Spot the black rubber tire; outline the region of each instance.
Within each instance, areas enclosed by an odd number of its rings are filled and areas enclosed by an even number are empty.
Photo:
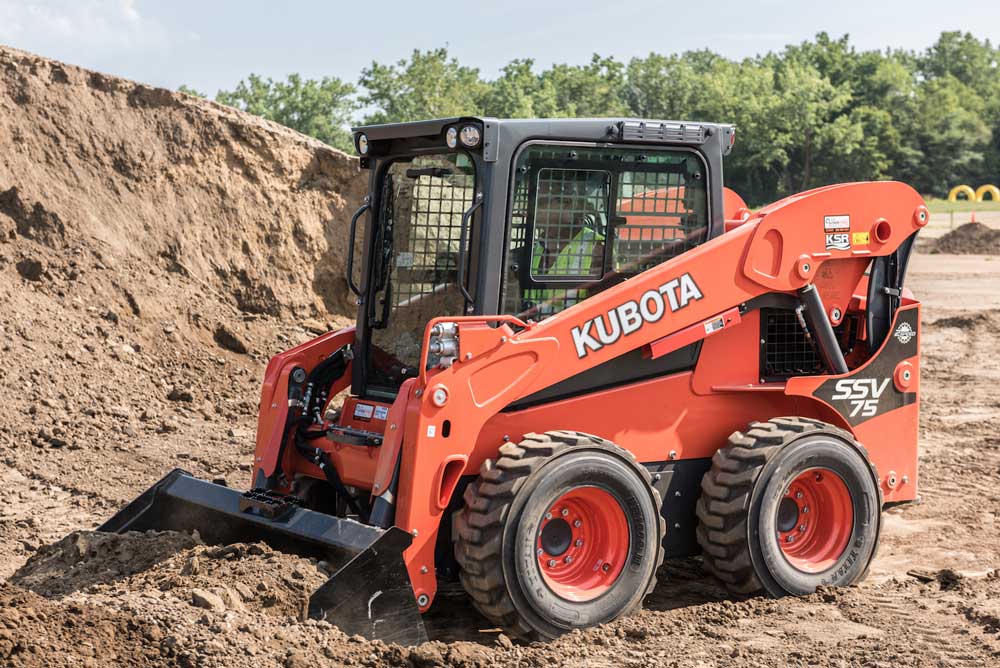
[[[697,504],[697,539],[703,551],[703,564],[734,594],[748,595],[764,591],[773,596],[804,595],[814,592],[819,585],[849,586],[864,578],[876,553],[881,527],[881,493],[878,475],[863,447],[846,431],[820,421],[799,417],[782,417],[763,422],[752,423],[746,431],[732,433],[727,445],[714,454],[711,470],[702,479],[702,494]],[[834,470],[845,483],[852,500],[854,523],[847,547],[832,567],[820,573],[806,573],[794,567],[781,552],[775,529],[776,508],[790,482],[803,471],[818,466]]]
[[[659,495],[652,486],[649,472],[627,451],[604,439],[568,430],[527,434],[519,444],[504,443],[495,462],[484,462],[477,480],[465,489],[465,507],[455,519],[455,555],[460,567],[460,580],[478,611],[513,637],[528,641],[554,638],[569,631],[606,622],[633,611],[656,584],[656,572],[664,558],[662,542],[665,531]],[[543,583],[535,555],[535,538],[540,517],[556,498],[567,490],[583,485],[597,485],[619,499],[629,524],[631,536],[627,564],[608,592],[589,602],[576,603],[557,596]]]

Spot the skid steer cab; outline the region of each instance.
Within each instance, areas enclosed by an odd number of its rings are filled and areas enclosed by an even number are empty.
[[[357,128],[353,134],[370,190],[344,234],[351,251],[345,284],[359,304],[356,326],[322,336],[272,359],[264,376],[252,481],[244,493],[173,472],[103,526],[106,530],[197,529],[207,541],[267,540],[278,547],[327,560],[340,570],[311,599],[309,614],[365,636],[412,644],[427,639],[420,615],[433,605],[439,581],[457,577],[487,620],[523,640],[544,639],[618,618],[641,604],[663,559],[701,554],[705,568],[736,594],[803,595],[822,585],[849,585],[863,579],[879,541],[881,507],[916,498],[920,306],[903,284],[909,253],[929,214],[914,189],[896,182],[841,184],[804,192],[751,212],[723,183],[723,159],[735,142],[732,125],[623,119],[504,120],[469,117]]]

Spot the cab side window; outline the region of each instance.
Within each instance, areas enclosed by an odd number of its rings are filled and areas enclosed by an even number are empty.
[[[708,233],[707,191],[703,163],[692,152],[609,148],[576,148],[534,145],[523,151],[517,159],[503,300],[505,312],[524,318],[539,320],[559,312],[615,284],[667,260],[705,241]]]

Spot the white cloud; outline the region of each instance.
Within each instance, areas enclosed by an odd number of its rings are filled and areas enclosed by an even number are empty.
[[[83,49],[93,52],[112,52],[160,50],[169,46],[169,34],[165,27],[157,21],[144,16],[137,6],[135,0],[0,0],[0,42],[34,51],[72,51]]]

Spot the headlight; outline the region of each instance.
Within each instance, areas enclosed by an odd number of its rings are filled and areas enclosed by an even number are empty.
[[[458,130],[454,127],[449,127],[446,133],[446,142],[448,147],[453,149],[456,148],[458,140]]]
[[[462,144],[468,147],[473,147],[479,144],[480,138],[480,132],[477,126],[468,125],[461,128],[460,137]]]
[[[357,146],[358,150],[361,155],[367,155],[369,148],[367,135],[363,134],[359,134],[357,141]]]

